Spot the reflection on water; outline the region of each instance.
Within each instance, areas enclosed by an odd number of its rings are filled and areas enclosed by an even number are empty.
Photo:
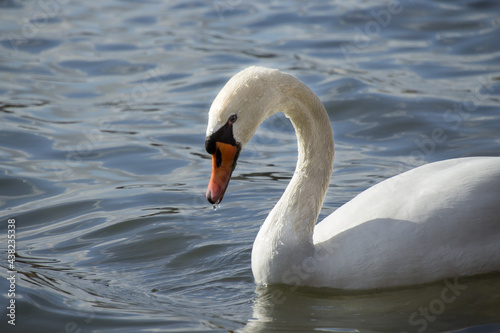
[[[491,297],[491,291],[500,287],[499,274],[492,274],[471,278],[449,279],[426,285],[390,290],[350,292],[330,289],[298,288],[291,286],[257,287],[257,296],[253,308],[253,317],[241,332],[285,332],[289,331],[304,332],[314,331],[337,332],[403,332],[446,331],[463,328],[465,322],[470,326],[480,325],[482,332],[499,330],[497,325],[487,325],[497,322],[500,309],[500,297]]]
[[[467,332],[500,330],[498,275],[458,280],[468,288],[457,295],[444,282],[404,289],[351,293],[278,287],[255,288],[250,266],[251,246],[260,226],[291,178],[296,162],[296,139],[290,122],[281,113],[266,121],[243,152],[222,205],[214,211],[204,198],[212,161],[203,147],[209,104],[230,76],[251,64],[279,68],[298,76],[317,93],[326,106],[335,132],[336,152],[334,173],[320,219],[371,185],[423,163],[455,157],[500,154],[499,127],[500,84],[499,1],[304,2],[182,1],[0,1],[0,238],[6,234],[4,221],[16,218],[16,332],[159,331],[249,331],[350,331],[425,332],[459,330]],[[8,303],[7,261],[2,257],[0,264],[0,304]],[[12,332],[3,310],[0,332]]]

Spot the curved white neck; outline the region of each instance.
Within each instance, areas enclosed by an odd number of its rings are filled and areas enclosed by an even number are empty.
[[[296,131],[298,147],[298,160],[294,174],[284,193],[274,208],[269,214],[260,230],[254,244],[252,258],[252,265],[263,265],[270,269],[279,269],[276,264],[271,265],[271,261],[285,263],[290,260],[277,259],[276,254],[287,256],[287,252],[295,254],[293,259],[300,260],[301,255],[297,255],[297,249],[303,249],[303,256],[310,254],[314,250],[312,239],[314,228],[328,188],[333,167],[334,147],[333,132],[327,112],[317,96],[304,84],[292,76],[286,74],[279,78],[277,88],[279,92],[278,111],[282,111],[291,121]],[[262,258],[269,258],[268,262],[261,262]]]

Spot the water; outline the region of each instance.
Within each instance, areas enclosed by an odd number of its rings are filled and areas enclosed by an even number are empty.
[[[222,0],[206,1],[41,1],[0,1],[0,116],[0,231],[6,245],[9,218],[15,220],[16,235],[15,328],[7,323],[6,306],[10,303],[7,256],[2,256],[0,282],[2,311],[1,332],[184,332],[188,331],[299,332],[436,332],[500,332],[500,278],[496,275],[440,281],[433,284],[385,291],[351,292],[254,286],[250,265],[251,247],[259,227],[283,191],[295,168],[296,142],[292,126],[282,114],[266,121],[242,154],[222,206],[214,211],[204,197],[211,170],[211,159],[203,149],[208,107],[224,83],[239,70],[253,64],[279,68],[298,76],[318,94],[328,110],[335,133],[336,149],[335,171],[320,219],[360,192],[381,180],[424,163],[461,156],[500,155],[500,42],[500,5],[494,1],[409,1],[251,2]]]

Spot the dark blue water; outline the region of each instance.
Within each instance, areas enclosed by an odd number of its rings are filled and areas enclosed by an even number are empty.
[[[35,1],[0,1],[0,234],[3,254],[0,262],[1,332],[226,332],[231,331],[258,332],[500,332],[500,278],[496,275],[441,281],[429,285],[385,291],[349,292],[281,287],[255,288],[250,266],[251,247],[258,229],[288,183],[295,167],[296,143],[293,127],[282,114],[266,121],[242,153],[222,207],[214,212],[204,196],[211,170],[211,159],[203,148],[208,109],[217,93],[232,75],[251,64],[277,68],[298,76],[315,91],[327,107],[335,134],[336,150],[335,170],[320,219],[372,184],[421,164],[454,157],[500,155],[500,3],[493,1],[415,1],[247,2],[239,0],[190,1],[112,1],[39,0]],[[15,262],[8,262],[8,253],[9,225],[15,225]],[[15,326],[8,324],[11,299],[15,300]],[[15,298],[9,296],[11,274],[15,276]]]

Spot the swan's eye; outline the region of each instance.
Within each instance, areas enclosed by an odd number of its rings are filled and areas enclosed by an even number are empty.
[[[230,116],[228,120],[230,124],[234,124],[232,123],[236,122],[237,118],[237,116],[238,115],[234,114]]]

